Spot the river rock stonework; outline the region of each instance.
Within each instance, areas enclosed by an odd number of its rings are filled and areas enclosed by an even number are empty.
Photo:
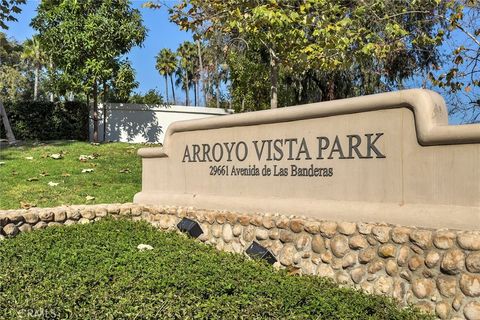
[[[177,230],[176,225],[184,217],[197,220],[204,233],[197,239],[220,250],[243,254],[253,240],[268,248],[277,258],[276,266],[297,270],[299,274],[310,274],[332,278],[340,284],[355,287],[370,293],[389,295],[403,304],[411,303],[434,314],[441,319],[480,319],[480,231],[438,230],[373,223],[358,223],[327,221],[320,221],[309,218],[271,214],[250,214],[168,206],[151,206],[126,203],[122,204],[66,206],[54,208],[37,208],[0,211],[1,238],[13,237],[20,233],[53,226],[91,223],[106,216],[147,221],[161,230]]]

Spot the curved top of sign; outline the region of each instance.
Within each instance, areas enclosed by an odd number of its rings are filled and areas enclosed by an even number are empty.
[[[145,148],[139,149],[138,154],[143,158],[160,157],[167,157],[170,146],[170,138],[173,134],[181,132],[236,127],[285,122],[365,112],[399,108],[409,108],[414,112],[416,129],[418,141],[422,146],[458,144],[480,143],[480,124],[448,125],[448,114],[444,99],[438,94],[432,91],[423,89],[410,89],[398,91],[324,102],[308,104],[298,106],[216,117],[176,122],[170,125],[167,130],[163,147],[155,148]]]

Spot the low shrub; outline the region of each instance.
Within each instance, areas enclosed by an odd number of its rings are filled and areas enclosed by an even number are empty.
[[[340,288],[332,282],[323,278],[308,276],[289,276],[286,271],[276,271],[270,266],[258,261],[251,261],[241,255],[218,252],[214,248],[175,233],[160,232],[147,223],[107,219],[90,225],[75,225],[67,227],[53,227],[20,235],[13,239],[2,242],[0,252],[0,307],[4,319],[16,319],[22,316],[40,315],[50,319],[285,319],[424,319],[428,317],[410,308],[401,309],[391,300],[385,297],[370,295],[352,289]],[[150,244],[154,250],[138,251],[138,244]]]
[[[5,103],[5,107],[15,138],[21,140],[58,140],[63,139],[84,140],[88,140],[88,124],[89,112],[88,107],[85,103],[79,102],[57,102],[35,101],[20,101]],[[5,138],[5,132],[2,124],[1,126],[0,136]]]

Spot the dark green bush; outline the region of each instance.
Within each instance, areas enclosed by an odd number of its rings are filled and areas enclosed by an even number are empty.
[[[84,140],[88,140],[88,121],[89,113],[87,105],[81,102],[61,102],[31,101],[20,101],[14,102],[4,103],[9,118],[13,133],[18,140],[58,140],[63,139]],[[1,137],[5,137],[5,132],[2,124]]]
[[[280,319],[423,319],[427,317],[411,309],[401,309],[385,297],[367,295],[358,291],[338,287],[329,280],[307,276],[288,276],[285,271],[277,272],[270,266],[260,262],[248,260],[242,256],[217,251],[212,247],[174,233],[159,232],[147,223],[122,220],[106,220],[89,225],[76,225],[68,227],[55,227],[20,235],[13,239],[2,242],[0,249],[0,307],[4,319],[16,319],[22,316],[35,315],[50,319]],[[141,243],[153,246],[153,250],[139,252],[136,247]]]

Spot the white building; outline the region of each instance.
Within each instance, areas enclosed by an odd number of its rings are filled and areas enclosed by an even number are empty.
[[[108,103],[104,105],[99,105],[99,141],[112,141],[136,143],[148,142],[155,143],[163,143],[165,133],[168,127],[171,123],[176,121],[198,119],[208,117],[226,115],[234,112],[231,110],[191,106],[131,104],[121,103]],[[90,119],[90,140],[93,141],[93,121]]]

